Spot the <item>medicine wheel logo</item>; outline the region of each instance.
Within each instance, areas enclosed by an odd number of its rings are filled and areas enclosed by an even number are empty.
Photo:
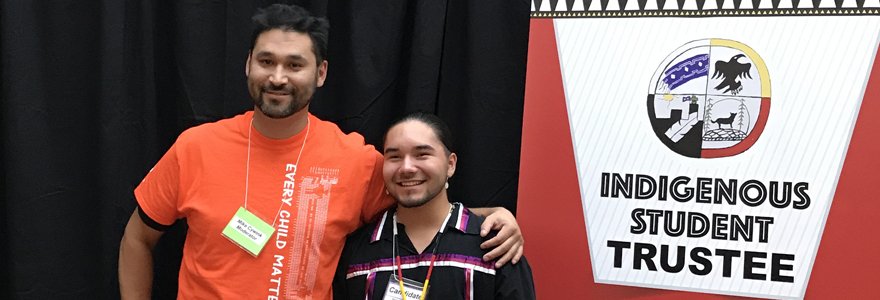
[[[758,139],[767,121],[770,105],[770,78],[766,66],[758,53],[748,46],[737,41],[711,38],[689,42],[675,50],[659,66],[652,78],[647,99],[648,112],[653,129],[660,140],[673,151],[684,156],[698,158],[717,158],[737,155],[749,149]]]

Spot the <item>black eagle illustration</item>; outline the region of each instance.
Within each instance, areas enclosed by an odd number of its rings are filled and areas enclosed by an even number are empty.
[[[716,61],[715,66],[715,71],[711,79],[722,78],[722,82],[714,88],[719,91],[726,88],[722,93],[730,92],[734,95],[738,94],[743,88],[741,82],[736,79],[746,77],[751,79],[750,73],[751,63],[739,63],[739,59],[746,56],[742,54],[737,54],[728,61]]]

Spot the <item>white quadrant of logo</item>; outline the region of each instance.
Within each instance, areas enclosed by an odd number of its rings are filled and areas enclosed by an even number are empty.
[[[558,19],[554,22],[594,277],[596,282],[735,295],[793,299],[804,295],[878,43],[880,16],[844,17],[810,17]]]

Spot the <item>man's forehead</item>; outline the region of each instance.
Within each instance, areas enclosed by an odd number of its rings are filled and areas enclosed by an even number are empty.
[[[254,55],[296,56],[300,56],[306,58],[314,59],[314,53],[312,53],[312,42],[310,37],[305,33],[289,30],[273,29],[262,33],[257,38],[254,47],[252,50]]]
[[[395,126],[391,130],[386,138],[386,147],[391,147],[398,148],[403,146],[414,148],[422,146],[429,146],[432,148],[442,147],[442,144],[433,129],[429,126],[421,122],[415,121],[406,121]]]

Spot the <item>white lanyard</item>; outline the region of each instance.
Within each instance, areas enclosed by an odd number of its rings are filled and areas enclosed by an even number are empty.
[[[244,204],[243,206],[246,211],[247,208],[248,197],[249,179],[249,167],[250,159],[251,139],[251,135],[253,124],[253,117],[249,125],[248,134],[247,161],[246,159],[246,176],[245,187]],[[295,178],[299,163],[303,150],[308,138],[310,129],[310,120],[308,116],[306,116],[307,122],[306,133],[294,166],[293,171],[293,178]],[[281,203],[278,210],[272,223],[273,228],[283,206],[283,203]]]

